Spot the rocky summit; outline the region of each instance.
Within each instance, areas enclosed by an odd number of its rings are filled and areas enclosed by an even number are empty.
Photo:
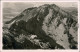
[[[77,49],[78,45],[77,47],[78,43],[78,36],[77,32],[78,30],[77,26],[78,20],[76,20],[74,19],[78,17],[76,17],[67,11],[64,10],[58,6],[54,4],[44,4],[44,5],[37,7],[28,8],[26,9],[14,18],[11,20],[6,22],[5,24],[9,25],[8,26],[7,28],[3,27],[3,49]]]

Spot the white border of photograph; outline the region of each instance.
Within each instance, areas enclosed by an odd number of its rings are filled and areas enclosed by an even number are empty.
[[[0,7],[0,52],[80,52],[80,33],[79,35],[80,30],[79,25],[80,27],[80,0],[41,0],[43,1],[39,0],[3,0],[2,2],[1,0]],[[3,9],[3,4],[2,3],[5,2],[77,2],[78,4],[78,49],[72,50],[74,49],[70,50],[72,49],[66,49],[62,50],[64,49],[58,50],[53,49],[55,50],[38,50],[40,49],[32,50],[26,50],[28,49],[22,50],[13,50],[15,49],[11,50],[3,50],[2,47],[2,30],[3,24],[2,26],[3,22],[2,24],[3,20],[3,11],[2,7]]]

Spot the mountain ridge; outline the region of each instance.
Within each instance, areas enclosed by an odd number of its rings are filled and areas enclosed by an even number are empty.
[[[5,24],[10,24],[9,31],[11,33],[15,36],[13,37],[17,37],[21,35],[22,34],[26,36],[26,37],[29,36],[35,35],[38,37],[33,39],[33,40],[30,40],[30,38],[26,38],[30,41],[32,41],[32,44],[34,40],[37,39],[39,41],[34,43],[36,43],[36,45],[40,46],[41,49],[47,49],[45,48],[50,49],[59,49],[57,48],[62,49],[77,49],[77,45],[76,47],[77,41],[77,37],[76,39],[77,35],[76,33],[77,31],[77,21],[76,21],[72,18],[75,16],[73,16],[67,12],[66,12],[57,6],[58,5],[53,4],[49,5],[50,4],[46,4],[38,7],[34,7],[26,9],[20,14],[14,18],[10,21],[9,21]],[[19,39],[21,38],[16,38]],[[20,39],[19,41],[21,41]],[[49,44],[46,44],[47,43]]]

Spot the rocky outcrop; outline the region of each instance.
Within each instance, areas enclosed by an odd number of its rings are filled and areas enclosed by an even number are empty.
[[[78,43],[77,39],[77,35],[78,37],[77,32],[77,21],[73,19],[75,17],[73,16],[67,12],[66,12],[54,4],[48,5],[50,4],[44,4],[46,5],[41,5],[43,6],[29,8],[24,10],[22,13],[11,20],[5,23],[10,24],[9,26],[10,26],[8,30],[9,33],[5,34],[7,35],[3,34],[3,43],[6,41],[7,42],[8,42],[12,39],[14,39],[13,43],[12,40],[9,44],[12,44],[11,47],[5,48],[8,49],[8,48],[11,49],[20,49],[20,47],[16,48],[15,47],[13,44],[14,42],[16,45],[17,46],[21,46],[21,49],[77,49],[77,41]],[[5,50],[4,46],[5,47],[9,45],[5,45],[9,43],[7,43],[2,45],[4,45],[3,47]],[[11,36],[14,38],[9,38]]]

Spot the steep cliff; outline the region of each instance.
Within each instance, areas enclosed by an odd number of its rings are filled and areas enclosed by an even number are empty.
[[[77,49],[77,43],[78,45],[77,36],[78,36],[77,33],[77,22],[74,18],[74,16],[58,7],[58,6],[54,4],[48,5],[50,4],[44,4],[46,5],[41,5],[43,6],[29,8],[24,10],[22,13],[11,20],[5,23],[9,25],[8,29],[8,33],[7,34],[9,35],[6,35],[6,33],[3,34],[3,44],[4,42],[3,46],[4,44],[3,48],[5,49],[9,48],[10,49],[21,49],[19,48],[26,49]],[[12,43],[10,40],[13,39],[15,40]],[[20,46],[16,48],[15,47],[15,46],[13,45]],[[12,45],[7,45],[9,44],[7,42],[8,42]],[[10,38],[9,37],[12,37],[14,38]],[[9,39],[8,41],[8,37],[9,38]],[[5,42],[6,41],[6,44]],[[12,47],[9,47],[10,46]],[[8,48],[5,48],[6,47]]]

